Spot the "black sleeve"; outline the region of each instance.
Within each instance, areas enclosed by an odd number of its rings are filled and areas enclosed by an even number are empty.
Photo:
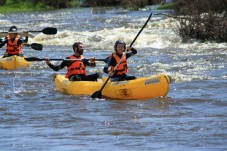
[[[28,41],[28,36],[26,36],[24,40],[25,43],[29,42]]]
[[[117,63],[114,57],[111,57],[110,59],[109,66],[116,66]]]
[[[106,65],[103,69],[103,72],[107,74],[109,73],[108,68]]]
[[[133,48],[131,48],[131,52],[127,53],[126,56],[127,59],[132,56],[136,54],[137,54],[137,50]]]
[[[27,43],[28,41],[28,37],[27,36],[25,37],[21,37],[18,41],[18,46],[22,44],[23,43]]]
[[[137,50],[136,49],[132,47],[131,50],[132,54],[137,54]]]
[[[108,59],[106,63],[106,65],[103,69],[103,72],[107,74],[110,72],[108,70],[110,66],[115,66],[116,65],[116,61],[112,56],[112,55],[106,58],[107,59]]]
[[[69,66],[69,64],[73,63],[70,61],[65,61],[65,60],[60,64],[58,65],[54,65],[50,63],[51,64],[48,64],[49,67],[55,71],[58,71],[64,68],[64,67]],[[68,59],[70,58],[65,58]]]
[[[2,38],[0,40],[0,48],[2,48],[7,42],[8,41],[6,37]]]

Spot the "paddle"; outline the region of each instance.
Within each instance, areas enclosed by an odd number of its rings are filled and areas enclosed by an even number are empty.
[[[27,61],[44,61],[47,59],[45,58],[40,58],[34,57],[31,57],[27,58],[23,58]],[[60,60],[67,61],[75,61],[84,60],[82,59],[50,59],[48,60],[57,61],[62,61]],[[106,61],[106,59],[95,59],[95,61]],[[91,60],[89,59],[83,59],[86,60]]]
[[[48,35],[52,35],[57,33],[57,29],[52,27],[46,27],[48,28],[44,28],[44,29],[40,31],[32,30],[26,32],[41,32]],[[8,32],[0,32],[3,33],[10,33]],[[21,32],[16,32],[19,33],[23,33]]]
[[[30,47],[35,50],[41,51],[43,49],[43,45],[37,43],[27,44],[28,43],[24,44],[25,46]]]
[[[35,30],[31,31],[27,31],[30,32],[41,32],[48,35],[56,34],[57,33],[57,29],[52,27],[48,27],[46,28],[42,29],[44,30],[38,31],[33,31]]]
[[[94,92],[91,96],[91,98],[95,99],[93,98],[100,98],[98,99],[102,98],[102,91],[106,85],[109,80],[111,76],[109,76],[99,91]],[[150,19],[152,15],[152,13],[151,13],[147,20],[136,36],[132,42],[131,41],[130,47],[132,47],[132,46],[140,34],[147,24]],[[115,71],[121,62],[124,56],[125,54],[126,56],[126,52],[124,52],[120,60],[116,66],[115,65],[114,71],[114,75],[116,72]]]

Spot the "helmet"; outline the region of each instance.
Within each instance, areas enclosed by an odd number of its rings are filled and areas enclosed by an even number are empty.
[[[126,50],[126,43],[124,41],[120,40],[119,40],[117,41],[116,41],[114,46],[115,52],[118,44],[123,44]]]
[[[11,26],[9,30],[9,33],[17,33],[17,27],[15,26]]]

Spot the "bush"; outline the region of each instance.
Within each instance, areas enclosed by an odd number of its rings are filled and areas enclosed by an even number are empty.
[[[227,14],[226,10],[227,6],[227,1],[225,0],[214,0],[216,1],[210,0],[177,0],[175,4],[176,4],[175,7],[176,15],[182,17],[177,17],[178,22],[179,20],[180,25],[178,28],[178,32],[181,37],[186,41],[189,39],[197,39],[203,41],[207,41],[226,42],[227,40]],[[183,15],[184,17],[181,16]]]
[[[130,8],[137,8],[146,7],[144,6],[149,5],[154,4],[159,2],[160,4],[162,0],[85,0],[84,3],[88,4],[86,5],[91,7],[100,6],[120,6]]]
[[[57,9],[60,8],[67,8],[72,7],[72,4],[73,0],[43,0],[43,4],[44,2],[45,4]]]

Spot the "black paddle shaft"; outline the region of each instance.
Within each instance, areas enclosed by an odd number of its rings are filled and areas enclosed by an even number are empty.
[[[103,85],[99,91],[94,92],[91,96],[91,98],[94,98],[92,99],[97,98],[101,99],[102,97],[102,91],[109,80],[110,79],[110,75]]]
[[[48,59],[44,58],[30,57],[28,58],[23,58],[27,61],[45,61]],[[57,61],[71,61],[84,60],[82,59],[64,59],[56,58],[52,58],[48,60]],[[95,59],[95,61],[104,61],[104,62],[108,60],[104,59]],[[83,59],[86,60],[91,60],[89,59]]]
[[[131,41],[130,47],[132,47],[132,46],[138,37],[145,27],[149,21],[152,15],[152,12],[143,26],[138,33],[132,42]]]
[[[94,92],[91,96],[91,98],[100,98],[98,99],[102,98],[102,91],[109,80],[110,79],[110,75],[103,85],[99,91]],[[152,13],[151,13],[148,18],[146,22],[145,23],[136,36],[132,42],[131,41],[130,47],[132,47],[132,46],[136,40],[143,30],[149,21],[152,15]],[[121,58],[120,62],[122,60]],[[118,65],[120,64],[119,62]],[[115,71],[114,74],[116,73]]]

